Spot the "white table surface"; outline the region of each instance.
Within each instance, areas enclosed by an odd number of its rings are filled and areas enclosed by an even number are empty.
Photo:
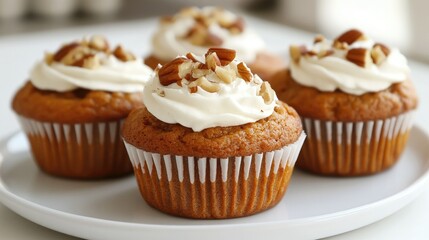
[[[112,44],[123,43],[126,47],[143,56],[148,52],[150,37],[156,24],[154,19],[123,23],[35,33],[10,36],[0,38],[0,139],[5,137],[19,129],[18,123],[10,107],[10,101],[15,92],[28,78],[29,70],[35,61],[43,57],[43,52],[47,50],[54,51],[63,42],[79,38],[84,35],[97,34],[103,34],[107,36]],[[420,240],[429,239],[429,185],[421,195],[413,202],[396,213],[380,221],[370,225],[353,231],[329,238],[330,239],[403,239],[407,238]],[[27,239],[42,240],[55,239],[76,239],[76,238],[56,232],[33,223],[21,217],[0,204],[0,239]],[[302,31],[254,19],[249,19],[249,23],[265,39],[270,50],[281,54],[285,54],[290,43],[311,43],[313,35]],[[429,78],[429,66],[411,61],[412,77],[418,89],[420,99],[420,103],[415,122],[429,132]]]

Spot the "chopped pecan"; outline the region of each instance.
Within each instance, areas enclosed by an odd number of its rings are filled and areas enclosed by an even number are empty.
[[[89,47],[96,50],[106,52],[110,51],[109,50],[109,45],[107,39],[103,36],[95,35],[97,36],[92,36],[89,41]]]
[[[366,39],[365,35],[360,31],[356,29],[352,29],[348,31],[347,31],[341,35],[336,39],[335,38],[335,42],[339,42],[346,43],[349,45],[353,44],[355,41],[362,40]]]
[[[253,75],[249,68],[247,67],[245,63],[241,62],[237,65],[237,71],[240,76],[246,81],[249,82],[253,79]]]
[[[130,52],[126,51],[125,50],[121,45],[118,45],[113,52],[113,55],[118,59],[124,62],[128,61],[132,61],[136,59],[134,55]]]
[[[371,61],[370,53],[368,49],[364,48],[355,48],[349,50],[346,55],[346,59],[355,64],[361,67],[363,67],[365,68]]]
[[[212,93],[216,92],[220,90],[220,87],[218,83],[211,82],[207,80],[207,78],[203,76],[203,77],[198,78],[196,81],[191,82],[188,86],[190,88],[199,86],[200,87],[204,90],[208,92]]]
[[[181,64],[188,60],[187,58],[179,57],[161,67],[158,71],[159,80],[160,82],[163,86],[167,86],[180,80],[182,79],[179,75],[179,68],[180,64]]]
[[[215,71],[216,67],[221,65],[220,59],[218,57],[216,53],[217,52],[214,52],[207,55],[206,56],[206,64],[210,70]]]
[[[227,65],[230,63],[234,60],[236,56],[236,52],[234,50],[223,48],[209,48],[206,54],[206,56],[210,54],[211,53],[215,52],[220,61],[222,67],[223,66]]]
[[[68,44],[67,44],[63,46],[54,54],[53,59],[55,61],[59,62],[74,49],[80,46],[81,45],[77,42],[73,42]]]
[[[290,56],[292,60],[296,63],[298,63],[302,55],[306,53],[307,51],[307,50],[306,46],[303,45],[299,46],[295,45],[291,45],[289,49]]]
[[[274,92],[269,83],[265,81],[261,84],[259,95],[265,100],[263,101],[267,104],[271,104],[274,100]]]

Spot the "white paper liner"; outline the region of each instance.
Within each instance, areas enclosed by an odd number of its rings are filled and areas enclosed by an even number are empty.
[[[132,172],[132,167],[130,164],[120,136],[120,130],[124,120],[108,122],[92,123],[70,124],[43,122],[38,121],[21,116],[18,116],[19,121],[29,140],[33,155],[41,169],[54,175],[76,178],[97,178],[124,175]]]
[[[305,138],[305,134],[303,132],[296,142],[276,151],[247,156],[223,158],[200,158],[185,156],[163,155],[152,153],[139,149],[128,143],[125,144],[131,160],[140,192],[145,201],[151,206],[166,213],[184,217],[206,219],[217,219],[239,217],[254,214],[275,206],[285,194],[293,169],[296,160]]]
[[[298,167],[317,173],[337,175],[362,175],[374,173],[382,170],[390,166],[395,162],[402,151],[408,136],[408,133],[412,126],[414,112],[412,111],[400,115],[382,120],[353,122],[341,122],[325,121],[303,118],[303,127],[308,136],[299,159]]]
[[[206,181],[215,182],[218,175],[221,176],[222,181],[225,182],[230,178],[234,178],[237,182],[242,173],[244,176],[244,180],[248,179],[250,171],[254,170],[258,179],[261,174],[269,175],[272,171],[275,175],[279,168],[285,168],[287,166],[293,167],[298,157],[300,150],[305,139],[305,134],[302,133],[297,141],[278,150],[265,153],[260,153],[249,156],[244,156],[225,158],[202,158],[168,155],[161,155],[157,153],[152,153],[139,149],[124,141],[129,156],[134,168],[141,167],[143,174],[156,174],[159,179],[166,177],[170,182],[172,179],[173,164],[177,172],[178,180],[182,183],[186,166],[190,175],[189,180],[192,184],[196,179],[201,183],[205,183]],[[229,161],[233,161],[236,167],[234,174],[228,170]],[[261,164],[265,164],[265,171],[262,173],[261,171]],[[194,171],[195,167],[198,171],[198,177],[194,176]],[[242,171],[240,171],[242,163],[244,166]],[[220,173],[217,165],[220,165]],[[163,175],[164,171],[167,174]]]

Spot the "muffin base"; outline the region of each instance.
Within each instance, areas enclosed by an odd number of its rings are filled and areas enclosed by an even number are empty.
[[[257,154],[250,156],[223,158],[201,158],[181,156],[164,155],[146,152],[130,144],[125,143],[134,167],[134,171],[141,195],[149,205],[163,212],[173,215],[184,217],[202,219],[217,219],[241,217],[251,215],[268,209],[276,205],[281,199],[285,193],[293,170],[294,165],[306,135],[302,134],[296,142],[276,151]]]
[[[21,125],[25,132],[29,141],[32,153],[35,161],[41,170],[51,175],[62,177],[78,179],[95,179],[117,177],[130,174],[133,170],[120,136],[120,129],[124,120],[101,123],[66,124],[42,122],[20,116],[19,118]]]
[[[398,160],[405,147],[412,124],[412,121],[413,111],[382,120],[369,121],[363,122],[341,122],[323,121],[306,118],[303,118],[304,131],[308,134],[307,140],[304,145],[296,167],[316,174],[336,176],[353,176],[368,175],[377,173],[387,169],[395,164]]]

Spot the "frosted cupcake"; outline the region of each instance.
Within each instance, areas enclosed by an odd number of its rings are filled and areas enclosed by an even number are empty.
[[[397,162],[406,144],[412,123],[413,113],[417,106],[417,98],[414,86],[410,80],[409,69],[406,59],[397,49],[392,49],[380,43],[375,42],[358,30],[349,30],[334,40],[330,41],[321,36],[315,38],[313,46],[290,46],[291,62],[290,67],[274,76],[271,82],[280,99],[294,107],[303,119],[304,128],[308,136],[301,155],[298,166],[303,169],[320,174],[345,176],[364,175],[376,173],[388,168]]]
[[[245,24],[244,19],[224,9],[215,7],[210,7],[198,8],[194,7],[184,9],[175,15],[162,18],[152,40],[152,54],[145,59],[145,63],[154,69],[159,63],[164,64],[172,60],[178,56],[191,52],[197,55],[203,55],[211,47],[217,47],[233,49],[237,51],[237,58],[245,62],[252,70],[256,74],[265,79],[284,67],[285,65],[282,59],[266,51],[265,44],[261,38]]]
[[[48,53],[44,59],[36,63],[30,74],[30,79],[14,96],[12,107],[19,117],[23,129],[28,137],[34,159],[40,168],[45,172],[56,176],[83,179],[91,179],[121,176],[132,172],[132,168],[120,137],[120,129],[123,121],[132,109],[143,106],[140,100],[143,90],[143,86],[152,73],[151,69],[143,64],[142,59],[135,58],[133,54],[124,50],[121,46],[111,49],[106,39],[100,36],[95,36],[90,38],[66,44],[53,54]]]
[[[263,81],[251,72],[244,63],[235,60],[235,52],[227,49],[209,49],[204,59],[191,54],[177,58],[156,70],[156,75],[145,87],[143,99],[146,107],[133,111],[126,120],[123,130],[123,137],[134,168],[136,178],[142,196],[149,205],[164,212],[179,216],[202,219],[239,217],[254,214],[275,206],[284,195],[292,173],[295,162],[305,137],[302,128],[300,119],[295,111],[286,104],[278,101],[268,82]]]

